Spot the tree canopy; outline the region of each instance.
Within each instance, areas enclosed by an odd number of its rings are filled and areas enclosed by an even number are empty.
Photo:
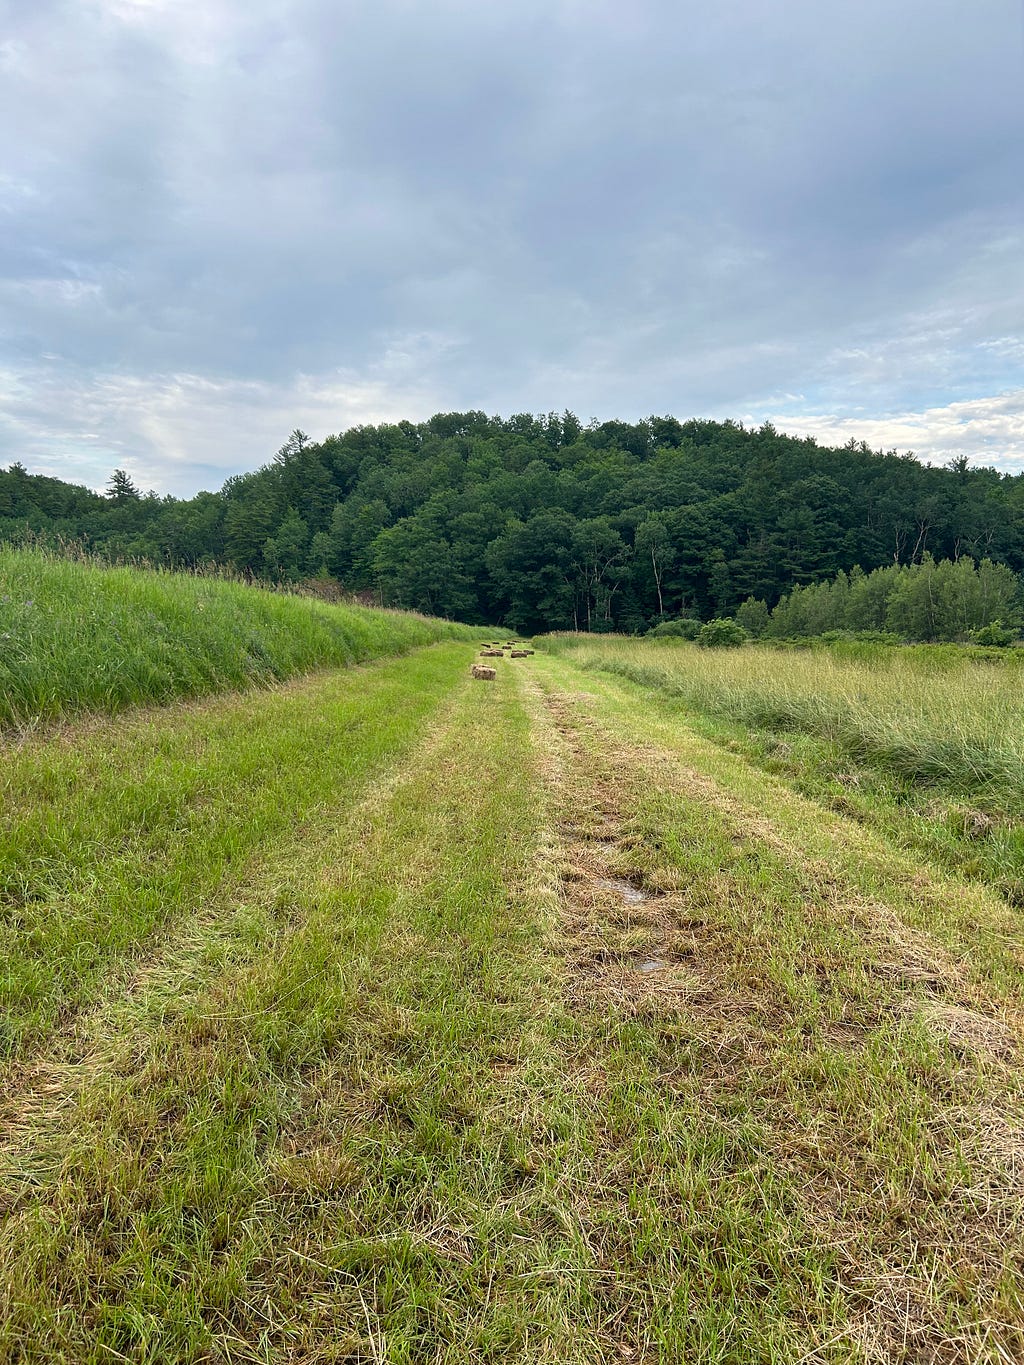
[[[372,594],[385,603],[473,621],[504,621],[514,630],[573,629],[640,631],[681,616],[732,617],[748,598],[765,606],[745,610],[753,633],[767,629],[763,616],[794,590],[862,570],[984,558],[1018,573],[1024,568],[1024,479],[954,461],[946,469],[852,443],[839,449],[731,422],[652,417],[641,422],[582,423],[570,412],[500,418],[474,412],[438,414],[426,421],[360,426],[318,442],[296,429],[268,465],[189,499],[140,495],[123,471],[115,471],[106,496],[13,466],[0,474],[0,539],[20,541],[27,535],[81,540],[100,554],[181,567],[212,560],[279,582],[327,574],[349,591]]]

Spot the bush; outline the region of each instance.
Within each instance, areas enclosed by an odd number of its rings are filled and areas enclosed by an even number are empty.
[[[702,628],[700,621],[693,618],[679,618],[679,619],[663,622],[647,632],[647,638],[676,638],[688,640],[693,640],[697,638]]]
[[[974,644],[989,646],[1007,646],[1013,643],[1018,637],[1018,632],[1003,626],[1001,620],[997,619],[991,623],[971,632],[970,638]]]
[[[702,648],[732,648],[741,646],[749,640],[748,632],[732,618],[716,618],[706,623],[700,630],[696,638],[697,645]]]
[[[761,638],[768,630],[770,619],[769,610],[765,601],[749,596],[737,609],[735,617],[736,622],[745,629],[752,638],[757,639]]]

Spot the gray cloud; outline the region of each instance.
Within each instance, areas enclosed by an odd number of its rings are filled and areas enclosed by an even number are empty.
[[[866,423],[884,445],[901,444],[905,413],[936,425],[934,448],[955,437],[969,456],[1017,468],[1024,438],[1010,411],[994,437],[988,405],[1017,402],[1024,333],[1024,34],[1017,0],[986,3],[726,0],[713,7],[681,6],[674,0],[503,3],[292,0],[7,0],[0,46],[0,412],[0,456],[98,485],[120,462],[146,485],[183,493],[264,460],[297,422],[322,435],[351,421],[423,416],[440,407],[573,408],[585,418],[672,412]]]

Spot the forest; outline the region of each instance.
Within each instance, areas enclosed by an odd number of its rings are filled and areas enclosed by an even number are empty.
[[[26,471],[19,462],[0,472],[0,541],[73,541],[104,557],[184,568],[223,563],[252,578],[287,583],[322,577],[367,600],[475,623],[503,621],[519,632],[566,629],[636,633],[678,616],[731,616],[749,598],[771,609],[797,589],[860,571],[960,559],[989,560],[1018,574],[1024,569],[1024,478],[954,460],[944,467],[925,466],[910,454],[874,451],[862,443],[836,448],[735,422],[654,417],[638,422],[581,422],[571,412],[497,417],[473,412],[438,414],[424,422],[358,426],[318,442],[296,429],[269,463],[188,500],[142,492],[118,469],[104,494]]]

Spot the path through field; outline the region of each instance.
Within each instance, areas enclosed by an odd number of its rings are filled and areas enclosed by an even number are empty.
[[[4,755],[0,898],[6,1014],[0,1120],[0,1360],[131,1362],[1003,1362],[1024,1359],[1024,1113],[1018,1059],[1024,1032],[1024,962],[1016,916],[992,891],[939,872],[698,735],[682,712],[561,658],[499,659],[495,684],[470,679],[471,647],[446,643],[398,660],[250,694],[89,723],[8,746]]]

